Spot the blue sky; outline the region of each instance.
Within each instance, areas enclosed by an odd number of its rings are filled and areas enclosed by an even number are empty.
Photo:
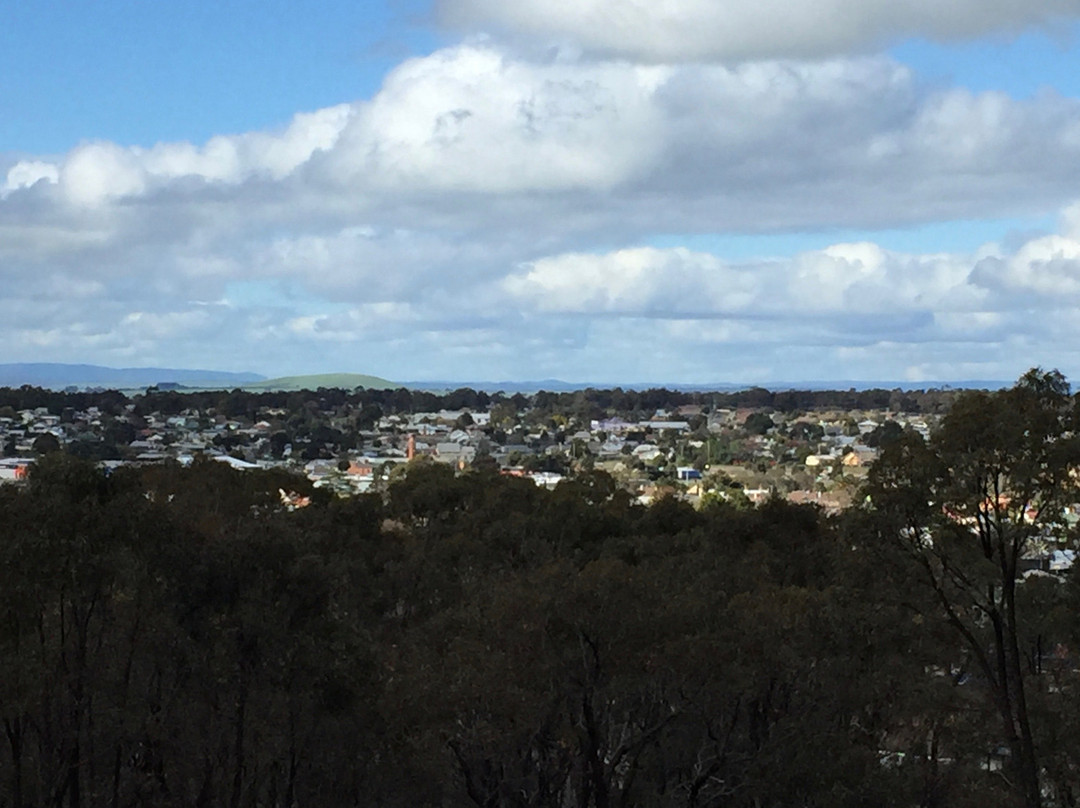
[[[941,43],[919,38],[904,41],[889,49],[894,58],[910,65],[929,81],[945,85],[957,84],[975,91],[1003,91],[1019,99],[1046,90],[1052,90],[1064,95],[1080,95],[1080,73],[1076,69],[1078,65],[1076,47],[1080,28],[1075,22],[1016,34],[1002,34],[965,42]]]
[[[440,37],[422,23],[428,11],[423,4],[378,0],[296,3],[283,0],[229,0],[219,3],[127,1],[45,0],[23,3],[6,0],[0,34],[0,94],[0,148],[11,151],[61,153],[88,139],[106,139],[130,145],[178,140],[203,141],[214,135],[280,126],[296,112],[372,96],[386,71],[401,59],[434,50]]]
[[[639,3],[629,0],[497,3],[493,0],[196,3],[73,0],[0,5],[0,271],[8,291],[0,301],[0,360],[213,367],[276,374],[356,370],[399,379],[563,378],[679,382],[857,379],[1013,378],[1035,363],[1080,374],[1080,352],[1072,339],[1080,314],[1080,2],[1064,0],[892,4],[876,0]]]

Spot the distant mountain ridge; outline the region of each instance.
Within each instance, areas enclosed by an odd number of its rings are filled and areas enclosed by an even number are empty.
[[[247,372],[231,372],[210,370],[145,367],[117,368],[86,364],[42,363],[0,363],[0,386],[7,387],[34,386],[53,389],[63,389],[67,387],[132,389],[164,384],[192,387],[237,387],[266,380],[263,375]]]
[[[853,380],[744,383],[719,382],[707,384],[690,384],[650,382],[567,382],[559,379],[482,381],[427,380],[396,382],[375,376],[351,373],[334,373],[268,378],[258,373],[148,367],[116,368],[86,364],[41,363],[0,363],[0,387],[18,387],[25,384],[52,389],[71,387],[134,390],[159,385],[176,386],[182,389],[224,389],[241,388],[252,391],[292,391],[323,388],[412,389],[436,392],[467,388],[492,393],[571,392],[588,388],[636,390],[659,388],[689,392],[731,392],[759,387],[775,392],[794,390],[810,391],[887,389],[916,390],[953,388],[994,390],[1009,387],[1013,382],[994,380],[928,381]]]

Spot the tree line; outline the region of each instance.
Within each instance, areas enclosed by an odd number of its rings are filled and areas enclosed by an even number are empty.
[[[369,428],[381,415],[406,414],[444,410],[485,411],[498,404],[512,414],[534,410],[541,416],[563,415],[586,420],[614,415],[648,418],[659,410],[671,410],[685,406],[699,406],[706,409],[765,408],[781,412],[820,410],[893,410],[897,412],[939,414],[947,410],[960,391],[950,389],[894,390],[772,391],[761,388],[724,392],[692,392],[660,388],[637,390],[591,388],[569,392],[491,393],[465,388],[442,392],[402,388],[384,390],[359,388],[351,391],[337,388],[297,391],[266,391],[224,390],[188,391],[150,387],[144,392],[130,396],[115,390],[67,392],[28,386],[0,389],[0,409],[10,416],[20,410],[44,408],[54,415],[96,407],[103,413],[119,415],[128,404],[134,405],[136,414],[176,415],[186,410],[211,411],[231,417],[255,419],[259,412],[268,408],[298,414],[314,406],[324,411],[347,407],[364,416],[362,428]]]
[[[0,723],[0,804],[7,806],[540,806],[581,807],[1074,805],[1080,793],[1077,573],[1028,572],[1038,558],[1074,544],[1078,409],[1061,375],[1034,370],[1007,392],[962,394],[929,443],[909,432],[887,445],[856,508],[836,518],[776,499],[751,509],[714,498],[701,510],[669,497],[643,507],[602,472],[582,474],[550,491],[484,466],[459,475],[442,465],[416,461],[381,494],[335,499],[285,472],[238,472],[211,460],[104,471],[60,452],[41,458],[25,486],[0,486]],[[286,508],[281,491],[310,498],[308,507]]]

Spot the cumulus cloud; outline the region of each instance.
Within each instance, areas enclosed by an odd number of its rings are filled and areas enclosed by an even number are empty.
[[[916,254],[896,252],[868,242],[841,243],[778,260],[735,262],[701,251],[636,247],[601,253],[562,253],[503,268],[498,279],[479,277],[407,290],[384,287],[377,295],[351,292],[309,309],[295,301],[199,304],[181,297],[124,299],[116,286],[41,275],[1,305],[5,344],[37,357],[61,356],[76,343],[119,361],[132,354],[164,361],[179,344],[191,363],[211,356],[232,367],[251,367],[255,357],[269,355],[310,368],[315,354],[326,368],[354,366],[398,378],[466,378],[489,373],[497,376],[550,375],[604,382],[648,381],[773,380],[785,378],[955,378],[963,366],[971,377],[1009,378],[1048,352],[1069,372],[1071,335],[1080,323],[1080,240],[1057,233],[1033,238],[1006,252],[994,244],[972,254]]]
[[[0,188],[0,199],[16,190],[32,187],[40,181],[44,181],[55,184],[59,178],[59,172],[56,166],[50,163],[34,160],[20,161],[10,168],[7,173],[5,181]]]
[[[817,227],[857,228],[1059,209],[1075,196],[1080,178],[1080,102],[1048,93],[1022,102],[999,94],[922,88],[907,68],[885,58],[642,67],[624,62],[526,61],[490,45],[469,43],[401,64],[372,99],[298,115],[281,130],[217,136],[202,144],[172,143],[143,146],[88,141],[59,158],[10,159],[0,195],[0,277],[11,291],[2,308],[0,339],[9,358],[70,359],[76,344],[100,362],[136,351],[147,361],[271,369],[309,369],[314,355],[326,370],[356,367],[392,377],[476,376],[481,362],[502,376],[558,375],[590,379],[700,379],[722,349],[731,373],[774,373],[792,344],[869,363],[876,345],[916,345],[926,368],[938,367],[938,346],[982,342],[1020,353],[1019,333],[1033,345],[1060,345],[1075,318],[1060,302],[1080,303],[1079,207],[1065,209],[1058,234],[1028,240],[1016,251],[989,246],[977,255],[905,255],[868,243],[846,243],[782,260],[734,263],[717,254],[631,246],[682,233],[782,232]],[[1043,306],[1054,315],[1031,318]]]
[[[816,58],[879,48],[903,37],[917,36],[938,40],[963,40],[996,33],[1015,33],[1031,27],[1045,28],[1080,16],[1080,8],[1074,0],[909,0],[899,3],[886,0],[608,0],[515,0],[439,0],[437,8],[443,21],[453,27],[506,32],[544,40],[569,41],[595,54],[658,63],[693,61],[734,61],[776,58]]]
[[[855,349],[871,354],[876,346],[906,345],[916,355],[937,350],[941,345],[976,344],[1006,365],[1022,341],[1030,352],[1048,351],[1076,324],[1080,293],[1080,241],[1064,234],[1033,238],[1006,254],[992,244],[974,254],[909,254],[886,250],[874,243],[842,243],[782,260],[733,263],[711,254],[681,249],[632,248],[606,253],[573,253],[547,257],[525,264],[503,281],[502,289],[522,311],[549,317],[577,317],[591,323],[633,323],[642,333],[678,335],[688,350],[749,348],[755,355],[769,355],[770,346],[815,346],[828,356]]]
[[[645,170],[661,141],[662,118],[651,98],[668,71],[603,63],[583,69],[578,65],[537,65],[515,60],[492,48],[458,47],[407,62],[392,71],[372,103],[361,105],[328,163],[335,175],[388,190],[400,188],[495,193],[524,190],[604,189],[621,183]]]
[[[544,237],[586,231],[623,239],[636,231],[746,231],[831,226],[882,226],[952,217],[1000,216],[1064,203],[1080,181],[1080,102],[1048,93],[1023,102],[995,93],[974,94],[960,89],[925,92],[906,68],[886,58],[667,67],[641,67],[619,62],[541,63],[518,60],[491,46],[463,45],[407,62],[392,71],[374,99],[298,115],[284,130],[215,137],[201,146],[181,142],[144,147],[98,142],[82,144],[57,162],[25,161],[8,171],[0,223],[32,195],[67,205],[37,215],[37,221],[68,216],[74,229],[86,228],[82,216],[107,207],[160,222],[165,211],[172,228],[313,227],[315,222],[413,228],[549,230]]]
[[[18,162],[10,169],[0,194],[5,196],[16,190],[31,187],[41,179],[59,185],[67,201],[78,206],[93,207],[116,200],[141,196],[176,181],[233,184],[252,179],[282,180],[317,153],[333,147],[352,113],[352,106],[345,104],[295,116],[288,126],[277,132],[259,132],[211,138],[202,148],[189,143],[160,143],[149,148],[138,146],[126,147],[103,141],[81,143],[59,163],[32,160]]]
[[[791,259],[734,264],[714,255],[682,249],[632,248],[604,254],[574,253],[544,258],[528,264],[502,282],[506,292],[524,308],[547,313],[595,314],[672,319],[816,320],[833,322],[843,331],[856,331],[849,326],[863,317],[933,313],[940,300],[948,300],[948,311],[967,311],[982,304],[986,296],[985,290],[969,283],[972,260],[952,255],[908,255],[889,252],[872,243],[849,243],[797,255]],[[1015,263],[1019,268],[1027,265],[1021,256]],[[889,327],[887,320],[877,319],[884,329]]]

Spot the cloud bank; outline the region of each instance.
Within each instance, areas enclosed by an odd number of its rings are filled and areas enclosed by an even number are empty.
[[[465,44],[402,63],[372,99],[303,113],[278,130],[144,146],[89,141],[60,156],[9,160],[0,182],[0,345],[10,361],[88,358],[107,363],[184,364],[269,372],[357,369],[395,378],[500,376],[687,381],[791,377],[1012,376],[1049,352],[1067,362],[1080,299],[1080,213],[1065,206],[1080,195],[1080,102],[1049,93],[1021,102],[1003,94],[923,87],[907,67],[884,57],[641,66],[624,60],[525,59],[495,44]],[[1012,216],[1065,209],[1058,233],[1022,237],[1018,246],[988,245],[976,254],[901,254],[870,243],[845,243],[780,259],[736,262],[702,251],[647,246],[680,235],[896,227],[945,219]]]
[[[1080,173],[1080,102],[1050,93],[1022,102],[1000,93],[923,89],[904,66],[885,58],[843,59],[812,63],[771,61],[737,66],[640,67],[624,63],[539,63],[521,60],[491,46],[460,46],[404,63],[390,74],[373,100],[300,114],[281,131],[216,137],[203,144],[165,143],[146,148],[102,142],[83,143],[57,162],[24,159],[10,168],[2,186],[7,214],[34,198],[60,218],[107,208],[137,210],[190,203],[244,206],[248,216],[273,218],[285,204],[323,214],[386,211],[388,205],[419,206],[439,221],[485,208],[485,214],[524,210],[548,207],[561,231],[575,199],[601,219],[633,219],[626,229],[643,230],[647,216],[654,230],[736,231],[838,226],[884,226],[949,217],[995,216],[1025,207],[1046,209],[1071,197]]]
[[[514,0],[439,0],[437,13],[446,25],[467,31],[485,30],[553,41],[568,41],[593,54],[649,63],[676,63],[692,61],[734,62],[780,58],[821,58],[879,49],[905,37],[920,37],[943,41],[972,39],[990,34],[1015,33],[1034,27],[1048,30],[1080,16],[1080,6],[1073,0],[844,0],[574,0]]]

